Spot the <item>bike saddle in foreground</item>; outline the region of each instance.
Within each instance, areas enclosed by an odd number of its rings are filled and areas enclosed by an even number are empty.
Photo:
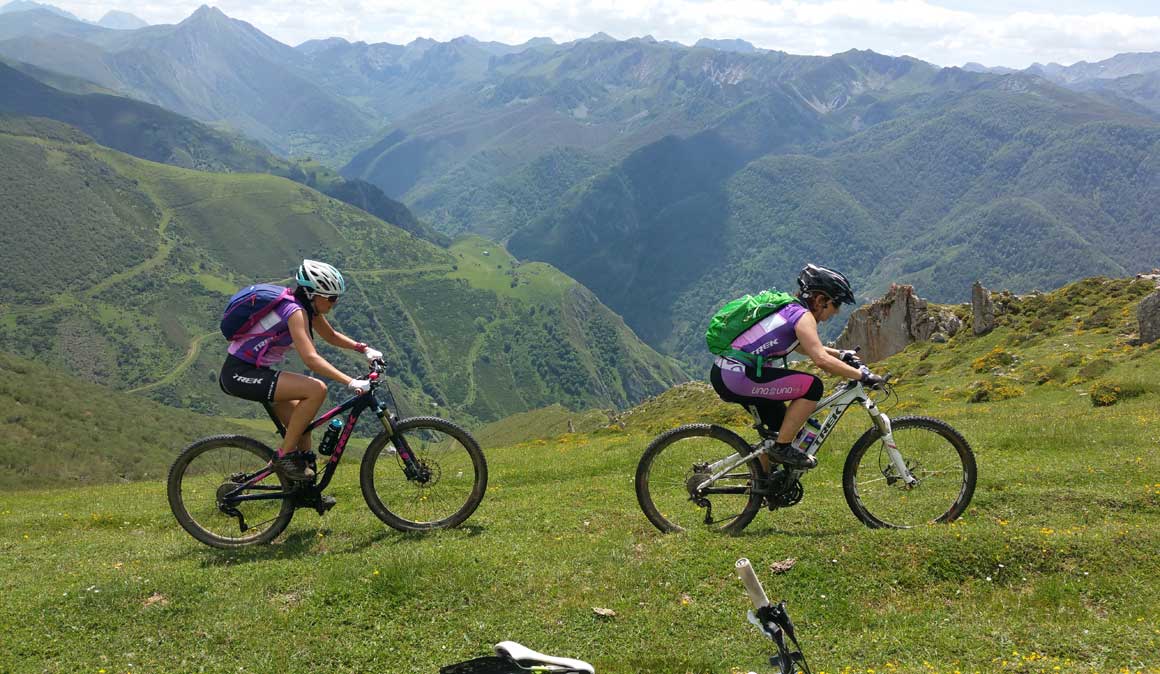
[[[504,641],[495,645],[496,656],[486,656],[440,668],[440,674],[521,674],[525,672],[533,672],[549,674],[596,674],[593,666],[581,660],[547,655],[533,650],[513,641]]]

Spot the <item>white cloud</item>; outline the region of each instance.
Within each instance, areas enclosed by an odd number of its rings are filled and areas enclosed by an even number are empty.
[[[971,11],[943,6],[936,0],[535,0],[519,3],[474,0],[318,0],[291,4],[281,0],[216,0],[222,10],[289,44],[330,36],[373,42],[405,43],[419,36],[445,40],[467,33],[481,39],[517,43],[539,35],[565,41],[603,31],[620,38],[646,35],[690,44],[702,37],[746,39],[759,46],[796,53],[829,54],[859,47],[894,55],[909,54],[938,64],[955,65],[970,61],[1021,68],[1035,61],[1071,63],[1080,60],[1099,60],[1124,51],[1160,51],[1160,8],[1150,17],[1115,11],[1116,1],[1109,0],[1099,13],[1076,14],[1020,11],[1018,0],[1007,3],[1010,11]],[[178,22],[198,7],[199,1],[61,0],[55,4],[86,18],[97,19],[109,9],[129,11],[152,23]]]

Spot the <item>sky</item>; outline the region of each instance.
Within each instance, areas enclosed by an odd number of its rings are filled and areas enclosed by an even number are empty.
[[[977,62],[989,66],[1023,68],[1035,62],[1071,64],[1082,60],[1099,61],[1121,52],[1160,51],[1160,0],[777,0],[528,0],[522,3],[461,0],[41,0],[93,21],[111,9],[127,11],[151,23],[177,23],[206,2],[292,46],[310,39],[338,36],[353,41],[406,43],[420,36],[444,41],[462,35],[514,44],[542,35],[563,42],[602,31],[620,39],[647,35],[691,45],[701,38],[742,38],[759,47],[797,54],[829,55],[853,48],[868,49],[895,56],[909,55],[943,66]]]

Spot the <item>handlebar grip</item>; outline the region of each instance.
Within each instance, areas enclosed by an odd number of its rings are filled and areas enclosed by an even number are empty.
[[[746,591],[755,607],[759,609],[771,605],[762,587],[760,582],[752,568],[750,561],[746,558],[740,558],[735,564],[735,570],[738,576],[744,584]]]

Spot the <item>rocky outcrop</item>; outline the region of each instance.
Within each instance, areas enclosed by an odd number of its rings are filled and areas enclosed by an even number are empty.
[[[985,334],[993,330],[996,324],[994,307],[989,290],[977,280],[972,287],[972,295],[971,299],[973,319],[973,331],[976,336]]]
[[[1146,344],[1160,339],[1160,289],[1141,301],[1138,307],[1137,313],[1139,324],[1139,343]]]
[[[950,311],[941,307],[931,307],[927,301],[917,296],[912,285],[892,285],[888,293],[882,298],[869,305],[861,307],[852,314],[844,330],[835,343],[836,347],[842,349],[860,346],[862,358],[868,362],[877,361],[899,352],[915,341],[944,341],[962,328],[962,321]]]
[[[1142,280],[1151,280],[1155,281],[1160,286],[1160,268],[1155,268],[1149,273],[1142,273],[1136,274],[1135,278]]]

